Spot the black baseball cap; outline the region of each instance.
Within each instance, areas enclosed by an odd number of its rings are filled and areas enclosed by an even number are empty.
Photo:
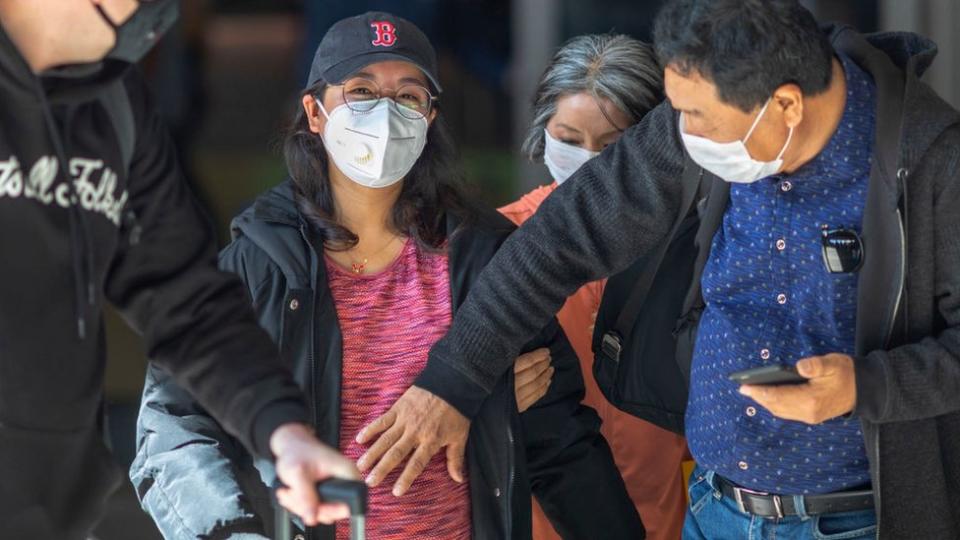
[[[307,83],[308,88],[320,82],[337,84],[366,66],[380,61],[400,60],[412,63],[423,71],[438,94],[442,91],[437,74],[437,62],[435,50],[424,33],[415,25],[405,19],[383,12],[369,12],[338,21],[327,31],[316,52]]]

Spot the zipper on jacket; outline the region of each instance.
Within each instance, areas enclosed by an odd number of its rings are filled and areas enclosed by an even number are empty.
[[[900,276],[900,282],[891,320],[886,338],[887,344],[892,338],[898,312],[903,297],[906,284],[906,275],[907,243],[905,220],[904,214],[907,210],[907,187],[906,182],[909,172],[907,168],[900,168],[897,172],[897,176],[903,195],[903,201],[904,213],[897,207],[897,219],[900,235],[900,255],[901,259]],[[874,489],[876,505],[875,511],[877,522],[877,532],[881,531],[882,502],[881,493],[881,459],[879,439],[881,426],[877,424],[873,445],[876,472],[874,476]],[[904,318],[907,324],[905,313]]]
[[[319,418],[320,414],[317,396],[318,392],[317,368],[315,360],[316,338],[317,329],[315,324],[317,303],[316,292],[317,288],[314,282],[312,288],[313,294],[309,318],[311,322],[311,341],[307,357],[311,372],[311,381],[312,401],[311,406],[312,416],[311,421],[314,430],[319,430]],[[313,249],[305,227],[302,223],[299,230],[305,243]]]
[[[888,326],[886,341],[888,344],[892,338],[897,319],[897,315],[904,293],[906,270],[906,234],[901,212],[898,207],[897,212],[897,221],[900,233],[900,253],[901,259],[900,282],[891,320]],[[873,488],[876,505],[875,511],[877,522],[877,531],[880,532],[881,508],[882,501],[881,494],[881,459],[879,439],[881,426],[877,424],[873,444],[875,467],[874,484]],[[898,170],[898,178],[901,175]]]
[[[512,425],[513,411],[516,407],[516,402],[512,399],[507,399],[507,416],[506,429],[508,444],[508,481],[504,491],[506,491],[504,500],[506,511],[506,539],[512,538],[512,502],[513,488],[515,480],[515,440]],[[514,383],[511,376],[509,388],[513,389]]]
[[[318,300],[316,296],[317,287],[315,281],[312,285],[313,298],[311,298],[310,315],[309,319],[311,323],[310,328],[311,342],[307,357],[311,373],[311,395],[308,396],[311,400],[310,408],[312,412],[311,422],[315,433],[319,433],[319,421],[320,415],[318,394],[318,379],[317,366],[315,360],[315,353],[317,338],[316,334],[318,330],[316,323],[316,312]],[[304,535],[307,540],[318,540],[318,536],[311,528],[304,525]],[[300,232],[303,240],[313,249],[305,227],[301,223]]]
[[[874,441],[874,446],[876,465],[874,492],[874,499],[876,503],[875,513],[877,522],[877,529],[878,535],[881,529],[880,527],[881,513],[881,489],[880,485],[881,481],[880,458],[879,439],[880,428],[878,424]]]
[[[886,339],[887,345],[893,337],[898,312],[902,303],[904,307],[904,338],[906,338],[908,299],[904,300],[906,295],[907,275],[907,228],[908,210],[907,179],[910,172],[905,168],[899,168],[896,174],[902,192],[902,211],[899,204],[897,210],[897,220],[900,236],[900,281],[891,321],[889,325]]]
[[[898,207],[896,211],[900,238],[900,259],[899,282],[897,293],[893,310],[887,328],[887,333],[885,342],[889,343],[893,336],[894,328],[896,324],[897,316],[903,298],[906,279],[906,235],[901,211]]]
[[[311,373],[311,387],[312,391],[311,395],[312,425],[315,433],[318,433],[319,425],[319,408],[317,396],[317,372],[314,352],[316,339],[315,334],[316,330],[311,328],[311,345],[308,354],[308,361],[310,365]],[[304,523],[305,535],[306,540],[318,540],[318,536],[308,527]],[[314,311],[315,309],[315,299],[311,308],[311,321],[315,321]]]

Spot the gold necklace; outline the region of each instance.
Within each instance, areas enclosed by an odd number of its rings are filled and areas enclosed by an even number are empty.
[[[375,257],[384,251],[396,241],[398,237],[393,236],[385,245],[374,253],[368,256],[363,258],[361,262],[356,262],[351,256],[351,271],[356,274],[362,274],[366,270],[366,266],[369,261],[369,257]],[[351,248],[350,252],[355,248]]]

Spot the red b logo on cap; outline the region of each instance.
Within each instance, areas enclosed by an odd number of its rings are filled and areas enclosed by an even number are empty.
[[[392,47],[396,42],[396,28],[391,22],[385,21],[377,21],[370,24],[376,34],[376,38],[371,44],[375,46]]]

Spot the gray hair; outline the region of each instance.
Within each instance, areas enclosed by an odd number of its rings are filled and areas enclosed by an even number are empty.
[[[644,115],[663,100],[663,74],[653,48],[648,44],[625,35],[603,34],[591,34],[572,38],[559,49],[542,75],[535,94],[533,121],[521,149],[522,154],[534,162],[542,159],[544,148],[544,129],[555,113],[557,100],[562,96],[588,92],[599,100],[606,99],[631,118],[631,125],[639,122]],[[623,129],[629,126],[616,126]]]

